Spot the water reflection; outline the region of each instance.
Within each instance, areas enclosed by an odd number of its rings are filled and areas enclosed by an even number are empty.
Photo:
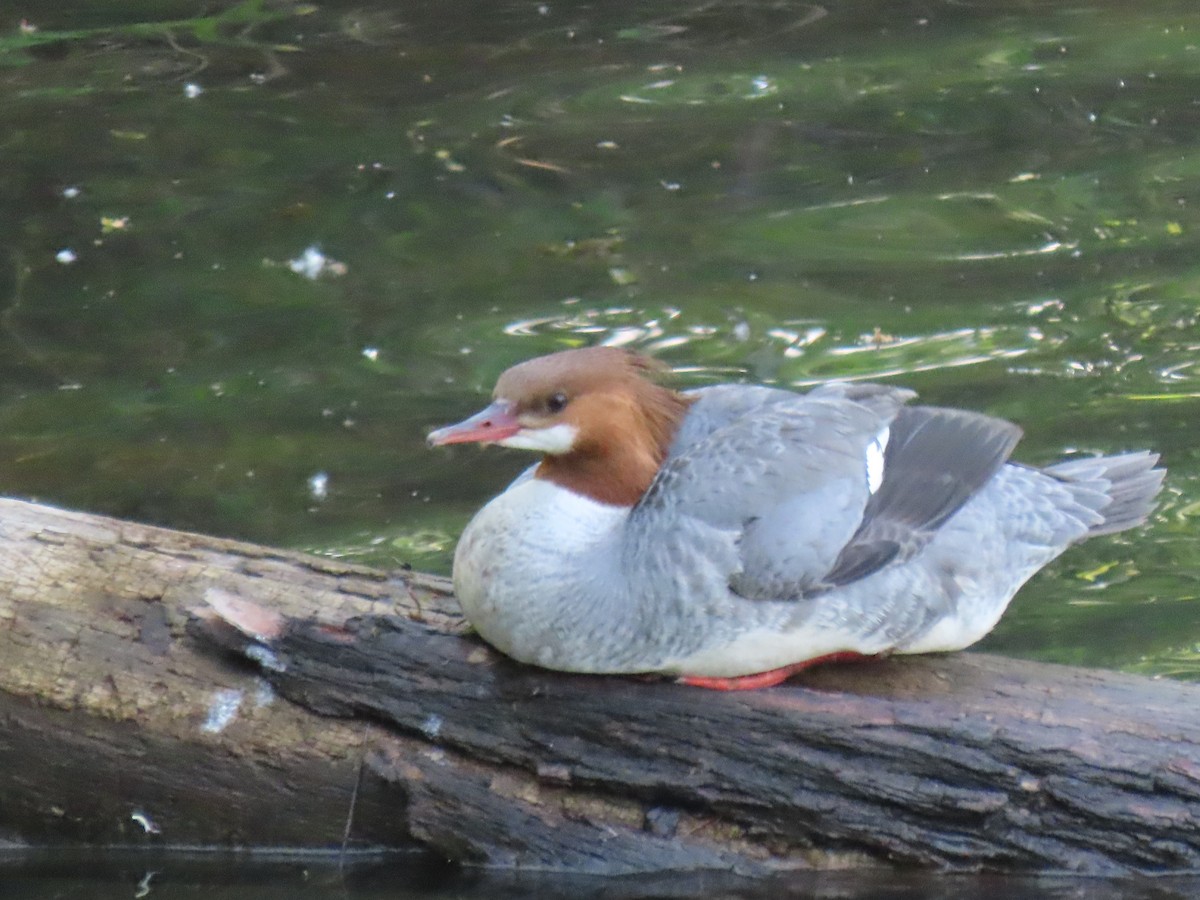
[[[627,307],[598,309],[574,308],[571,312],[520,320],[503,326],[503,333],[514,337],[559,339],[538,342],[547,351],[571,343],[572,335],[600,345],[626,347],[672,359],[686,360],[714,350],[725,355],[731,346],[741,344],[741,355],[766,354],[773,358],[771,382],[798,387],[812,386],[828,380],[884,379],[1022,357],[1044,341],[1046,336],[1036,327],[959,328],[948,332],[899,336],[878,329],[846,339],[831,333],[831,325],[804,320],[771,324],[751,315],[727,315],[725,322],[695,322],[678,309],[660,310],[658,314]],[[691,376],[728,376],[738,369],[723,365],[708,367],[686,364],[676,370]]]
[[[264,859],[229,858],[222,854],[47,853],[33,853],[0,861],[0,879],[12,896],[28,900],[60,897],[85,887],[89,898],[191,898],[200,893],[214,900],[240,898],[304,900],[337,896],[352,900],[418,900],[449,897],[536,898],[542,900],[647,900],[651,898],[724,898],[742,900],[913,900],[958,900],[963,897],[996,900],[1180,900],[1198,895],[1200,880],[1184,876],[1100,878],[930,874],[887,870],[800,872],[762,879],[749,879],[722,872],[678,873],[602,878],[532,872],[510,873],[457,869],[422,856],[397,854],[385,859],[353,858],[342,868],[328,856],[265,855]]]

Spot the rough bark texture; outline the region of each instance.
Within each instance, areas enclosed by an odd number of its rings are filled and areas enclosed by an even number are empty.
[[[783,866],[846,866],[889,861],[964,869],[1124,872],[1200,869],[1200,687],[970,654],[888,660],[816,670],[780,688],[745,694],[721,694],[655,681],[563,675],[516,665],[461,632],[444,580],[387,572],[0,499],[0,839],[36,842],[338,846],[348,827],[351,847],[426,847],[447,858],[484,864],[613,873],[672,869],[762,871]]]
[[[382,732],[370,723],[321,719],[294,705],[273,701],[272,688],[250,667],[200,651],[184,634],[190,611],[211,588],[232,591],[293,615],[340,621],[348,615],[423,601],[432,612],[447,595],[443,582],[406,579],[319,559],[0,498],[0,843],[60,842],[339,846],[364,752]],[[360,841],[394,847],[408,840],[399,791],[364,797],[356,816]]]

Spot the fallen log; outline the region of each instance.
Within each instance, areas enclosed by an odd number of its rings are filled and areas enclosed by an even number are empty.
[[[1200,686],[969,654],[884,660],[814,670],[777,689],[723,695],[654,680],[564,675],[516,665],[465,633],[445,580],[408,572],[382,572],[326,559],[0,499],[0,840],[11,843],[383,849],[421,848],[462,863],[600,873],[719,869],[755,873],[786,867],[840,867],[895,863],[967,870],[1111,873],[1179,871],[1200,869]]]

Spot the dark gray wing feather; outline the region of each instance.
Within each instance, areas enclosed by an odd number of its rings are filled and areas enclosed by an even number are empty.
[[[907,559],[924,547],[937,529],[981,489],[1007,460],[1022,434],[1018,427],[1007,421],[968,411],[927,407],[912,407],[901,410],[892,423],[884,458],[882,483],[866,505],[861,524],[823,580],[826,586],[838,586],[860,579],[894,561]]]

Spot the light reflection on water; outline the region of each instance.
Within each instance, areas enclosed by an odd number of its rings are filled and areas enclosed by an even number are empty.
[[[578,342],[566,340],[563,345],[580,346],[585,343],[634,349],[671,360],[689,358],[701,343],[738,344],[768,352],[779,359],[775,383],[806,388],[831,380],[880,380],[1022,357],[1045,340],[1040,329],[1011,327],[959,328],[948,332],[900,336],[880,331],[857,335],[848,342],[839,342],[827,325],[806,321],[767,325],[759,335],[743,317],[721,323],[692,323],[678,310],[664,311],[662,316],[631,308],[589,309],[516,321],[502,327],[508,336],[534,338],[587,338]],[[710,367],[683,364],[674,368],[678,374],[727,376],[740,370],[720,365]]]

